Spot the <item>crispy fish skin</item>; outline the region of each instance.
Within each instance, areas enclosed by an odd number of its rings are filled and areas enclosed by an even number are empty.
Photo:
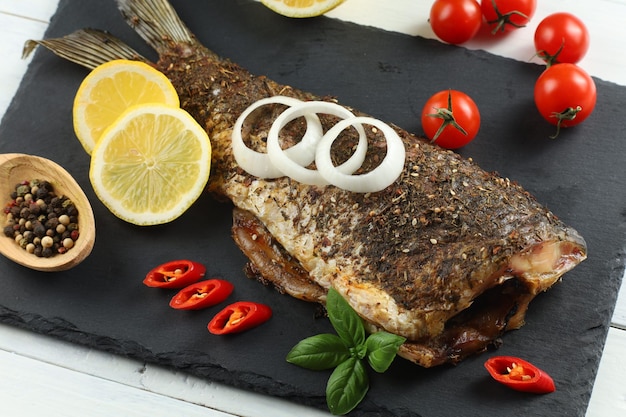
[[[256,100],[276,95],[331,101],[255,75],[203,47],[183,25],[165,0],[118,0],[118,6],[129,23],[159,52],[159,61],[154,65],[169,77],[179,93],[181,105],[203,124],[211,138],[213,152],[210,191],[230,199],[237,208],[233,232],[235,240],[251,260],[256,274],[297,298],[323,302],[325,290],[333,286],[368,323],[372,331],[382,329],[408,338],[399,354],[425,367],[457,361],[494,343],[504,331],[521,327],[530,300],[550,287],[587,256],[584,239],[544,207],[519,185],[479,168],[476,164],[394,127],[406,146],[406,162],[402,175],[386,190],[370,194],[351,193],[332,186],[309,186],[284,178],[265,180],[250,176],[235,163],[230,144],[232,129],[238,116]],[[262,150],[270,125],[283,108],[277,106],[252,113],[243,129],[252,146]],[[374,134],[370,141],[366,170],[381,160],[385,152],[384,140]],[[298,121],[286,127],[280,134],[285,147],[301,138],[306,125]],[[348,158],[355,139],[348,134],[336,151],[338,161]],[[268,239],[260,239],[254,230],[268,232]],[[125,51],[120,58],[140,58]],[[331,117],[322,117],[325,124],[334,122]]]
[[[213,143],[215,174],[211,176],[210,189],[229,198],[238,207],[254,214],[288,253],[297,259],[315,282],[325,288],[336,287],[364,318],[391,332],[416,340],[440,334],[447,320],[468,307],[479,294],[499,283],[505,274],[512,276],[511,258],[516,254],[529,252],[545,242],[563,242],[564,249],[572,249],[574,253],[564,255],[561,266],[550,276],[526,276],[528,291],[536,294],[549,288],[562,274],[585,257],[584,241],[575,231],[565,225],[517,184],[485,171],[454,153],[429,144],[400,129],[396,129],[406,145],[407,155],[404,173],[394,184],[381,192],[368,194],[352,193],[330,186],[324,188],[300,184],[287,178],[265,180],[252,177],[239,168],[234,159],[230,145],[232,127],[240,113],[257,99],[280,94],[307,100],[319,98],[261,77],[255,77],[235,64],[226,61],[214,68],[214,57],[206,64],[203,59],[182,62],[162,56],[157,66],[176,84],[187,88],[181,94],[181,104],[199,119],[205,114],[213,115],[204,119]],[[281,110],[253,116],[248,124],[256,126],[254,138],[262,143],[273,120]],[[377,161],[384,155],[384,144],[378,142],[371,145],[370,158]],[[197,94],[215,94],[211,105],[219,110],[192,109],[206,104]],[[296,140],[303,135],[304,125],[297,125],[294,132],[283,132],[284,139]],[[202,81],[206,79],[214,80],[207,90]]]
[[[214,56],[206,63],[202,58],[180,63],[178,56],[162,56],[157,66],[178,86],[188,86],[181,94],[182,105],[205,123],[213,142],[215,174],[211,176],[210,189],[229,198],[238,207],[253,213],[282,247],[301,264],[315,284],[310,287],[336,288],[360,315],[374,326],[419,342],[403,353],[425,367],[466,356],[468,348],[451,348],[451,330],[436,347],[424,346],[425,342],[443,334],[448,321],[473,303],[483,292],[515,276],[523,283],[509,309],[497,317],[507,320],[486,340],[480,331],[472,340],[481,339],[480,350],[504,331],[521,326],[528,304],[534,296],[552,286],[562,274],[584,259],[586,251],[584,241],[575,231],[564,224],[517,184],[485,171],[454,153],[429,144],[400,129],[396,129],[407,149],[406,165],[402,175],[393,185],[378,193],[366,194],[351,193],[331,186],[323,188],[300,184],[287,178],[264,180],[249,176],[236,165],[230,145],[232,127],[240,113],[256,100],[279,94],[306,100],[322,99],[262,77],[255,77],[235,64],[225,61],[216,66]],[[531,254],[544,246],[556,245],[555,265],[546,272],[534,273],[530,264],[518,271],[511,259],[517,254],[532,264]],[[280,108],[250,117],[248,124],[255,126],[253,138],[259,148]],[[275,281],[280,288],[288,286],[273,269],[277,263],[261,265],[257,261],[257,269],[264,280]],[[305,126],[301,124],[282,134],[285,141],[293,141],[302,136]],[[384,144],[376,142],[371,145],[370,160],[380,160],[384,154]],[[298,282],[299,288],[289,291],[290,295],[309,300],[304,283]],[[213,94],[211,110],[205,110],[205,101],[197,96]],[[252,259],[259,251],[244,250]],[[214,80],[207,90],[202,80]]]

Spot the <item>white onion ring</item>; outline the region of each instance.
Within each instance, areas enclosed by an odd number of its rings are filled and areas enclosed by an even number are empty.
[[[404,169],[405,155],[405,150],[403,142],[394,130],[388,125],[377,119],[366,117],[356,117],[342,120],[327,131],[318,144],[315,159],[319,174],[329,183],[346,190],[361,193],[381,191],[393,183],[399,176]],[[334,166],[331,160],[331,146],[342,131],[348,127],[356,124],[360,125],[367,124],[376,127],[383,133],[387,142],[387,151],[384,159],[374,170],[360,175],[348,175]]]
[[[279,133],[288,123],[298,117],[319,113],[330,114],[344,119],[351,120],[355,118],[354,114],[344,107],[334,103],[321,101],[312,101],[308,102],[302,102],[287,109],[277,117],[270,129],[267,139],[267,153],[272,164],[285,175],[304,184],[321,186],[330,184],[318,171],[306,168],[316,157],[318,142],[307,141],[304,145],[304,140],[299,143],[303,144],[299,151],[303,152],[307,158],[311,156],[311,160],[306,164],[300,163],[288,153],[293,147],[284,152],[279,143]],[[356,150],[350,158],[341,165],[334,168],[345,174],[351,174],[361,166],[367,153],[367,137],[362,126],[356,124],[355,128],[359,134],[359,140]]]
[[[245,119],[255,110],[263,105],[272,104],[282,104],[288,106],[297,106],[304,103],[302,101],[295,98],[284,96],[275,96],[263,99],[257,101],[248,107],[238,118],[233,128],[232,135],[232,147],[234,156],[237,163],[247,172],[252,175],[262,178],[277,178],[285,175],[270,160],[268,154],[255,151],[246,146],[243,140],[241,132]],[[303,114],[307,123],[307,129],[303,137],[300,142],[285,151],[288,159],[295,161],[295,163],[305,166],[310,164],[314,159],[316,153],[308,151],[303,151],[302,148],[310,149],[310,144],[316,144],[321,138],[323,134],[323,129],[320,121],[316,114]]]

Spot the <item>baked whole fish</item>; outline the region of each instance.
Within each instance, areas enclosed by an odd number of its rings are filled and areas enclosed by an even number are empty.
[[[399,178],[383,191],[357,194],[332,186],[305,185],[287,178],[263,179],[248,174],[236,163],[231,145],[232,130],[238,117],[257,100],[278,95],[307,100],[334,101],[328,97],[319,97],[253,74],[202,46],[181,21],[166,0],[116,0],[125,19],[159,53],[159,61],[152,64],[170,79],[180,95],[181,106],[206,128],[212,143],[212,170],[208,190],[233,202],[233,238],[249,259],[247,274],[302,300],[324,303],[327,288],[334,287],[366,322],[371,331],[382,329],[408,338],[398,354],[424,367],[457,362],[498,342],[504,332],[522,327],[530,300],[551,287],[561,276],[587,257],[584,239],[539,203],[519,185],[482,169],[455,153],[442,149],[393,126],[406,148],[405,166]],[[108,33],[83,29],[62,38],[28,42],[27,51],[40,44],[66,58],[90,68],[116,58],[147,60]],[[262,150],[271,124],[285,108],[278,105],[264,107],[248,116],[243,129],[253,148]],[[386,149],[384,139],[375,136],[370,142],[364,170],[370,169],[384,157]],[[307,125],[298,120],[280,132],[284,148],[299,141]],[[357,139],[349,131],[333,151],[338,161],[349,159]],[[335,121],[331,115],[319,115],[326,128]]]

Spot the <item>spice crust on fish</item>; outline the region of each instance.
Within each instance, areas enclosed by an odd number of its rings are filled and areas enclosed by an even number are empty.
[[[154,66],[163,72],[177,89],[182,106],[207,130],[212,142],[212,168],[209,191],[234,203],[233,238],[249,259],[248,274],[302,300],[324,303],[326,291],[333,286],[366,322],[370,331],[385,330],[408,338],[398,354],[424,367],[456,362],[498,343],[505,332],[522,326],[530,300],[559,281],[560,277],[586,258],[586,246],[582,237],[541,204],[518,184],[479,168],[475,163],[393,126],[405,145],[406,157],[403,173],[392,185],[376,193],[354,193],[332,186],[305,185],[285,177],[264,180],[248,174],[236,163],[231,145],[232,128],[240,114],[259,99],[280,95],[306,100],[336,101],[331,97],[319,97],[253,74],[212,52],[199,43],[165,0],[116,0],[126,20],[160,55]],[[91,68],[114,57],[148,61],[110,34],[92,30],[82,30],[62,38],[31,42],[28,48],[40,43],[64,57]],[[243,129],[251,148],[263,149],[271,124],[285,107],[265,106],[248,117]],[[372,168],[386,156],[385,138],[371,132],[364,172]],[[295,144],[303,135],[307,125],[299,119],[282,129],[279,137],[284,147]],[[356,134],[348,132],[332,150],[338,164],[350,157],[357,142]],[[326,128],[337,120],[331,116],[319,115]]]

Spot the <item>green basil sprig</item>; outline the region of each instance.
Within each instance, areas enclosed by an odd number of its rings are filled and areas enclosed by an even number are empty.
[[[393,362],[399,348],[407,339],[384,331],[373,333],[366,337],[364,322],[336,290],[330,289],[327,296],[326,307],[329,318],[337,334],[321,334],[304,339],[291,349],[286,358],[287,362],[312,370],[321,370],[334,369],[327,383],[326,392],[327,404],[331,413],[335,415],[346,414],[355,408],[364,398],[369,388],[369,381],[366,367],[364,363],[366,359],[372,369],[380,373],[385,372]]]

